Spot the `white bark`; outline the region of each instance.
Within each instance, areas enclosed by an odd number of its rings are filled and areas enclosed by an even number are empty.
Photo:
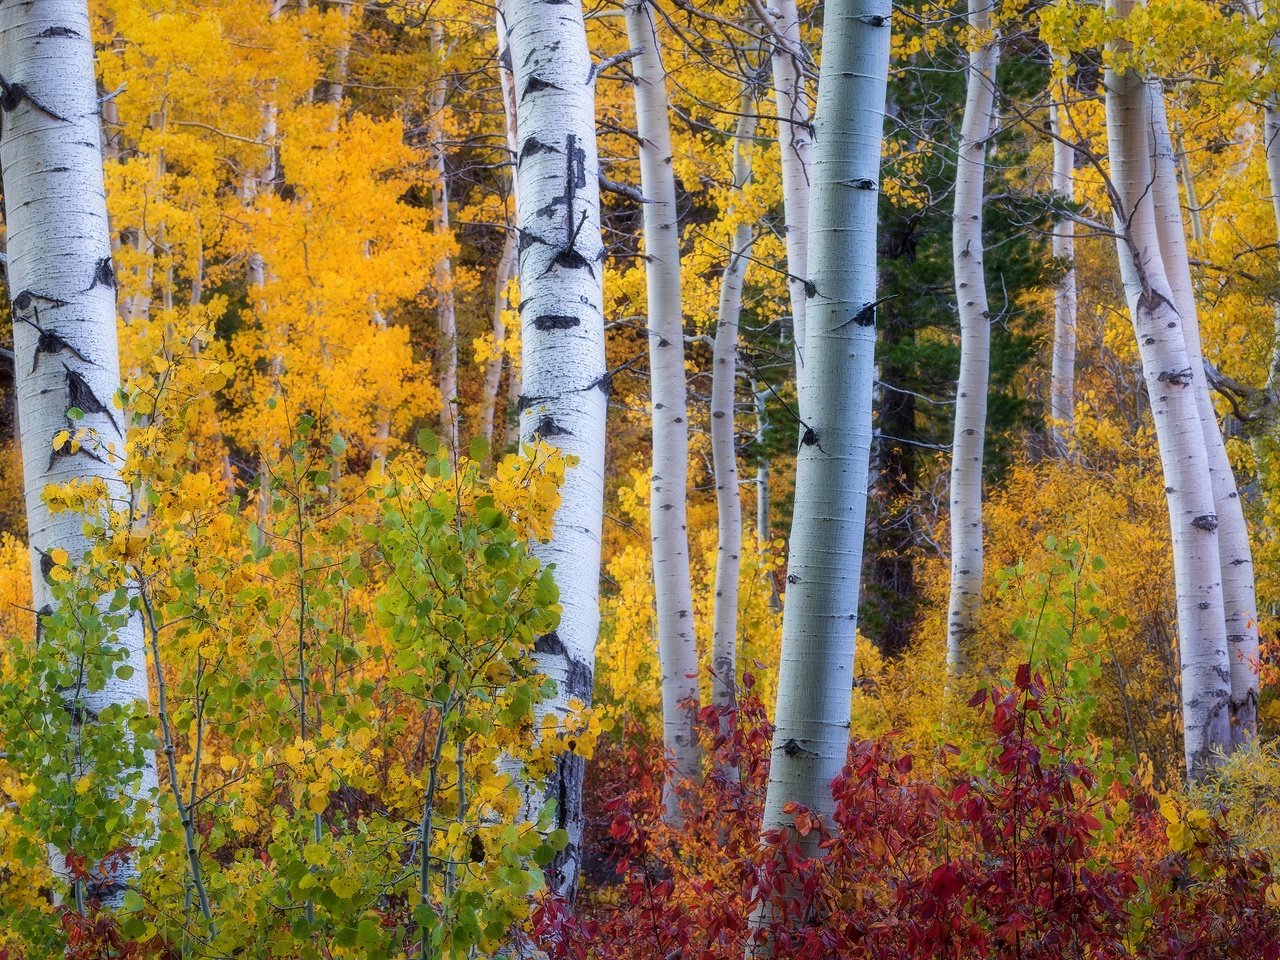
[[[1065,455],[1074,432],[1074,391],[1077,333],[1077,285],[1074,258],[1074,221],[1068,216],[1062,216],[1054,224],[1052,254],[1065,270],[1054,291],[1054,328],[1050,393],[1050,432],[1058,456]],[[1052,189],[1062,201],[1073,203],[1075,199],[1074,164],[1074,149],[1068,142],[1070,135],[1063,121],[1067,110],[1065,101],[1051,107],[1051,130],[1054,136]]]
[[[436,264],[433,271],[433,285],[436,293],[439,342],[436,353],[438,383],[442,398],[441,428],[451,450],[456,451],[458,442],[457,369],[457,327],[451,256],[444,256]],[[431,84],[430,97],[432,166],[436,174],[433,186],[433,233],[447,236],[451,231],[449,208],[447,156],[444,139],[443,118],[447,96],[447,78],[443,72],[446,52],[443,24],[436,20],[431,37],[431,49],[440,61],[441,76]]]
[[[567,471],[551,542],[533,547],[541,561],[553,565],[563,614],[556,632],[539,639],[535,649],[539,669],[555,681],[559,692],[548,709],[562,714],[573,697],[590,704],[599,620],[600,539],[602,518],[607,380],[604,341],[602,274],[604,252],[600,230],[593,80],[580,0],[506,0],[504,13],[516,82],[520,147],[517,157],[517,221],[520,232],[520,256],[523,390],[521,435],[529,442],[539,437],[578,461]],[[570,755],[560,761],[545,796],[557,802],[556,825],[569,831],[569,845],[553,866],[552,884],[562,892],[571,893],[576,880],[582,837],[582,760]],[[544,798],[530,798],[531,813],[541,808]]]
[[[768,415],[767,406],[768,388],[753,381],[752,386],[756,418],[755,439],[759,458],[756,473],[756,536],[762,542],[771,541],[770,479],[769,462],[764,450],[768,427]]]
[[[1183,335],[1205,443],[1212,494],[1215,508],[1227,643],[1231,667],[1231,731],[1233,743],[1243,742],[1256,732],[1258,689],[1257,659],[1258,653],[1257,604],[1251,546],[1242,503],[1206,379],[1194,290],[1192,284],[1181,208],[1177,186],[1177,167],[1168,124],[1162,87],[1158,80],[1148,82],[1153,164],[1152,191],[1159,244],[1165,270],[1183,326]]]
[[[742,221],[735,226],[723,277],[714,345],[710,430],[718,516],[718,539],[714,605],[711,688],[713,704],[728,708],[736,703],[736,649],[742,527],[742,509],[736,448],[735,407],[739,321],[746,264],[744,254],[751,242],[751,225]],[[740,116],[734,133],[733,180],[735,190],[739,195],[751,175],[751,150],[755,129],[752,98],[749,84],[744,90],[739,107]]]
[[[782,809],[793,801],[824,817],[833,813],[831,783],[845,761],[848,746],[860,569],[863,549],[871,427],[875,334],[877,206],[881,141],[887,81],[891,6],[888,0],[832,0],[826,5],[821,76],[819,84],[809,234],[813,293],[807,304],[808,368],[799,393],[802,438],[799,446],[771,769],[763,822],[764,831],[789,827],[793,818]],[[798,840],[804,852],[816,855],[816,832]]]
[[[697,777],[700,766],[694,727],[696,712],[688,707],[699,700],[698,665],[689,564],[686,513],[688,442],[679,238],[665,72],[651,0],[628,0],[623,7],[630,46],[641,51],[632,61],[640,156],[646,269],[652,418],[653,462],[650,509],[659,656],[662,672],[664,746],[674,765],[664,789],[665,816],[674,820],[680,815],[674,787],[682,780]]]
[[[1213,751],[1228,747],[1230,682],[1215,509],[1203,432],[1184,335],[1184,325],[1162,264],[1151,193],[1152,179],[1148,135],[1150,119],[1144,80],[1133,72],[1108,70],[1105,75],[1107,136],[1115,203],[1118,259],[1136,335],[1161,456],[1171,526],[1181,663],[1185,758],[1189,777],[1199,779],[1211,768]],[[1132,0],[1115,0],[1114,7],[1124,16],[1132,6]]]
[[[992,0],[969,0],[968,24],[975,37],[969,55],[965,106],[958,148],[952,235],[953,265],[961,334],[950,482],[951,568],[947,656],[948,673],[955,675],[967,670],[970,639],[978,627],[983,577],[982,481],[990,357],[990,322],[985,284],[984,251],[982,237],[986,144],[993,127],[998,44],[992,33]]]
[[[35,606],[42,613],[49,613],[52,597],[46,577],[49,551],[58,547],[77,559],[90,547],[78,512],[50,514],[42,496],[47,485],[99,478],[118,503],[128,503],[128,492],[120,477],[123,415],[112,407],[120,379],[115,310],[116,296],[99,139],[99,116],[88,10],[83,0],[45,0],[41,3],[0,5],[0,71],[6,82],[0,156],[7,227],[8,280],[13,312],[16,387]],[[148,704],[149,696],[142,622],[135,615],[115,638],[134,674],[127,680],[109,673],[101,689],[71,692],[93,717],[112,705]],[[94,892],[108,907],[118,907],[138,871],[133,857],[108,870]],[[151,800],[157,785],[154,754],[147,752],[142,775],[127,787],[133,800]],[[55,434],[80,425],[96,432],[77,453],[51,448]],[[67,414],[75,406],[86,415],[78,425]],[[55,873],[63,866],[56,853],[51,857]]]
[[[806,283],[809,279],[808,269],[810,181],[813,147],[813,138],[805,79],[805,65],[796,0],[776,0],[760,11],[767,17],[773,43],[771,58],[781,164],[786,246],[789,278],[788,285],[793,318],[797,384],[802,382],[805,371],[805,353]]]

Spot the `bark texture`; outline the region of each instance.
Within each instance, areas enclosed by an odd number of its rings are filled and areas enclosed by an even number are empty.
[[[116,324],[116,294],[99,138],[99,115],[88,10],[83,0],[0,4],[0,71],[6,82],[0,150],[7,232],[8,277],[14,326],[16,387],[35,608],[42,614],[51,611],[49,551],[60,547],[77,559],[89,548],[79,512],[49,513],[42,496],[47,485],[101,478],[117,503],[127,503],[128,492],[119,475],[123,416],[112,407],[120,379]],[[99,690],[73,689],[62,694],[81,703],[77,722],[89,722],[109,706],[149,702],[143,623],[133,616],[115,637],[133,674],[126,680],[111,673]],[[136,861],[131,856],[108,867],[90,892],[109,907],[121,906],[126,888],[137,876]],[[157,785],[154,754],[148,753],[139,775],[123,787],[134,800],[151,800]],[[78,452],[51,447],[56,433],[81,426],[94,432]],[[54,872],[66,875],[60,854],[50,855]],[[68,412],[73,406],[84,412],[83,421],[72,421]]]
[[[536,556],[553,565],[563,615],[556,631],[537,640],[535,651],[540,670],[556,682],[558,693],[548,709],[563,713],[573,697],[587,704],[592,700],[595,650],[599,624],[599,589],[607,379],[604,343],[602,263],[593,77],[579,0],[506,0],[504,15],[515,78],[520,146],[517,158],[517,217],[520,261],[523,391],[520,398],[522,439],[543,440],[578,460],[567,473],[550,543],[534,545]],[[570,754],[561,759],[545,791],[529,797],[525,811],[536,814],[548,800],[556,802],[555,825],[568,831],[570,843],[549,869],[551,884],[562,893],[573,894],[580,862],[583,821],[581,759]]]
[[[978,45],[970,50],[967,71],[966,99],[958,149],[952,232],[953,266],[960,324],[960,367],[957,387],[950,481],[951,567],[948,624],[947,664],[950,675],[962,674],[968,667],[969,643],[978,626],[984,567],[982,511],[982,483],[990,357],[990,321],[986,291],[982,231],[987,142],[993,127],[998,44],[992,33],[992,0],[969,0],[968,23]]]
[[[658,15],[649,0],[630,0],[623,6],[630,46],[641,50],[632,62],[640,158],[647,296],[653,444],[650,513],[659,654],[661,664],[664,744],[673,764],[664,788],[664,803],[667,819],[679,819],[676,791],[679,781],[697,777],[700,765],[694,726],[699,689],[686,516],[688,435],[680,261],[680,238],[668,116],[665,69],[657,29]]]

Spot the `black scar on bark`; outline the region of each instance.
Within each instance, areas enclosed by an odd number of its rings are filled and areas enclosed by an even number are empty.
[[[76,726],[81,726],[87,723],[97,722],[99,716],[98,712],[82,705],[67,702],[64,707],[71,718],[72,724]],[[108,884],[107,886],[123,889],[121,884]]]
[[[858,326],[865,327],[874,326],[876,321],[876,304],[873,302],[865,305],[851,318],[851,322]]]
[[[58,298],[40,294],[28,289],[24,289],[15,296],[12,301],[13,308],[17,311],[25,312],[33,306],[37,299],[54,307],[68,306],[69,302]]]
[[[580,660],[568,659],[568,672],[565,683],[567,694],[589,703],[592,697],[593,687],[593,674],[591,668]]]
[[[782,750],[788,757],[793,758],[799,755],[803,750],[794,738],[789,738],[782,746]]]
[[[0,109],[6,113],[14,111],[24,100],[52,119],[67,122],[67,119],[51,110],[35,98],[19,83],[10,83],[4,76],[0,74]]]
[[[534,74],[529,79],[520,100],[524,99],[532,93],[548,90],[555,90],[559,91],[563,89],[558,85]]]
[[[1188,386],[1192,381],[1193,375],[1190,367],[1175,371],[1163,371],[1157,376],[1157,381],[1182,386]]]
[[[93,280],[88,289],[91,290],[100,285],[113,289],[116,289],[116,280],[110,256],[98,259],[94,273]]]
[[[64,365],[70,405],[86,413],[97,413],[106,415],[119,436],[121,432],[110,409],[104,405],[96,396],[88,383],[80,373]]]
[[[1195,518],[1191,521],[1191,525],[1196,528],[1207,532],[1211,532],[1217,529],[1218,521],[1216,515],[1203,515]]]
[[[565,315],[545,314],[534,318],[533,325],[537,330],[542,331],[566,330],[581,325],[580,318]]]
[[[50,553],[43,550],[38,547],[34,547],[40,558],[40,570],[42,578],[47,582],[50,582],[51,574],[56,565]]]
[[[572,435],[572,432],[562,427],[550,416],[544,416],[537,424],[532,432],[533,437],[547,437]]]
[[[524,142],[520,150],[518,158],[518,162],[523,162],[525,158],[539,154],[546,153],[558,153],[561,151],[556,147],[546,143],[535,136],[530,135]]]
[[[39,33],[37,37],[46,38],[60,37],[71,38],[77,38],[81,36],[77,31],[70,27],[62,25],[55,25],[47,28]]]
[[[76,347],[54,332],[41,329],[35,349],[31,371],[34,375],[37,368],[41,354],[56,354],[65,349],[72,353],[76,358],[86,363],[93,363],[76,348]]]
[[[812,427],[806,427],[801,439],[801,443],[805,445],[818,445],[818,436]]]
[[[548,244],[546,241],[530,232],[522,229],[519,233],[518,245],[517,248],[519,253],[523,253],[525,249],[536,244]]]
[[[35,643],[37,648],[42,644],[44,636],[44,621],[45,617],[51,616],[54,612],[51,604],[46,604],[37,611]]]
[[[555,630],[538,637],[535,641],[534,650],[537,653],[551,655],[564,655],[566,652],[566,648]]]

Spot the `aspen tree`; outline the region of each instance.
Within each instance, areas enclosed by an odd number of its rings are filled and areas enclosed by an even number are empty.
[[[7,270],[13,316],[16,388],[33,585],[33,602],[40,616],[51,612],[50,559],[60,549],[77,561],[90,546],[79,512],[51,513],[42,496],[47,486],[75,481],[100,481],[116,503],[128,503],[128,491],[120,476],[123,418],[112,406],[120,381],[116,320],[116,291],[99,140],[99,115],[88,5],[76,0],[46,0],[39,4],[0,5],[0,70],[6,95],[0,138],[0,160],[7,228]],[[148,704],[149,696],[144,639],[140,617],[132,616],[114,637],[128,670],[110,671],[99,689],[77,687],[63,693],[76,724],[91,723],[108,708]],[[108,907],[121,906],[127,888],[137,877],[137,859],[129,854],[100,866],[101,878],[92,882],[90,893]],[[134,802],[149,801],[158,786],[154,755],[147,750],[142,768],[122,788]],[[80,426],[93,432],[80,443],[55,445],[55,436],[78,427],[72,416],[83,415]],[[60,853],[50,854],[54,872],[68,879]]]
[[[688,435],[680,261],[680,244],[664,66],[652,0],[628,0],[623,9],[630,46],[639,51],[632,62],[641,172],[651,389],[653,452],[650,517],[659,652],[662,674],[664,746],[674,762],[664,789],[665,816],[670,820],[678,820],[677,783],[698,776],[699,760],[694,724],[699,688],[686,515]]]
[[[948,672],[954,676],[967,669],[969,643],[978,626],[983,578],[982,484],[990,362],[990,320],[986,290],[982,231],[987,142],[994,125],[995,89],[999,49],[993,26],[993,0],[969,0],[968,23],[971,44],[966,75],[966,98],[958,149],[952,231],[952,257],[961,335],[950,480],[951,570],[947,654]]]
[[[717,504],[718,536],[714,606],[711,686],[713,703],[726,708],[736,702],[736,649],[742,527],[742,508],[736,450],[735,407],[739,321],[746,262],[744,255],[751,242],[751,225],[740,221],[735,227],[723,276],[714,344],[710,428]],[[733,141],[733,187],[739,196],[751,175],[751,143],[756,127],[750,83],[743,89]]]
[[[1226,634],[1231,670],[1231,742],[1240,743],[1257,732],[1258,650],[1257,607],[1252,554],[1244,511],[1223,437],[1209,393],[1177,184],[1177,169],[1162,88],[1158,80],[1150,80],[1147,86],[1152,144],[1152,193],[1160,252],[1176,306],[1182,320],[1183,335],[1205,443],[1217,528],[1217,533]]]
[[[769,33],[772,44],[771,61],[781,163],[789,294],[792,311],[796,358],[797,385],[803,379],[805,368],[805,348],[806,288],[808,281],[809,213],[813,140],[806,81],[807,64],[800,33],[800,19],[796,0],[778,0],[766,6],[753,1],[752,5],[761,23]]]
[[[762,826],[764,832],[791,827],[793,820],[788,804],[800,804],[821,818],[833,813],[832,783],[845,761],[848,746],[860,570],[864,538],[873,390],[876,298],[877,210],[882,132],[887,82],[891,5],[885,0],[834,0],[826,5],[817,112],[809,230],[812,290],[806,317],[809,368],[799,391],[802,436],[799,446],[770,776]],[[803,853],[817,855],[817,831],[798,839]]]
[[[433,284],[436,297],[437,326],[440,340],[436,352],[441,400],[441,427],[451,450],[456,451],[458,442],[457,367],[457,327],[452,258],[444,255],[437,261],[433,274]],[[433,232],[438,235],[448,235],[451,229],[449,207],[448,174],[444,114],[447,104],[447,77],[443,73],[431,84],[429,101],[431,136],[431,165],[435,175],[432,190]],[[431,50],[438,59],[438,67],[443,72],[446,53],[443,24],[437,21],[431,30]]]
[[[545,441],[575,460],[566,475],[550,542],[532,548],[542,562],[553,565],[562,613],[558,630],[538,639],[534,649],[540,670],[556,683],[557,693],[546,707],[563,714],[573,700],[591,703],[599,619],[600,540],[602,519],[607,377],[604,343],[602,272],[604,252],[601,235],[592,65],[587,46],[581,4],[576,0],[507,0],[503,11],[515,80],[519,147],[516,164],[517,223],[520,239],[522,362],[521,435],[526,442]],[[581,856],[583,761],[572,753],[560,757],[544,795],[527,800],[526,807],[536,814],[548,798],[556,802],[556,825],[568,831],[569,843],[552,868],[551,885],[561,893],[573,892]]]
[[[1105,75],[1107,136],[1119,264],[1140,354],[1161,457],[1172,536],[1181,672],[1185,762],[1190,779],[1201,779],[1210,768],[1213,752],[1229,746],[1230,669],[1228,659],[1215,508],[1204,437],[1183,325],[1161,258],[1153,199],[1149,130],[1151,119],[1145,80],[1134,69],[1109,65]],[[1113,0],[1108,6],[1123,17],[1132,9],[1134,0]]]
[[[1075,262],[1074,222],[1068,215],[1057,218],[1053,228],[1052,253],[1063,272],[1054,290],[1054,332],[1052,344],[1050,399],[1050,434],[1058,456],[1064,456],[1074,431],[1074,393],[1077,335],[1077,287]],[[1066,126],[1068,85],[1060,84],[1063,99],[1050,107],[1053,158],[1052,189],[1061,203],[1075,202],[1074,153]]]

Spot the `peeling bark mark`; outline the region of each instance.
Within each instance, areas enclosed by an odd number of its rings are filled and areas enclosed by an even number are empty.
[[[77,451],[72,451],[68,443],[59,449],[52,450],[48,465],[47,470],[52,471],[57,460],[80,455],[84,455],[98,463],[105,464],[104,460],[90,449],[82,445]]]

